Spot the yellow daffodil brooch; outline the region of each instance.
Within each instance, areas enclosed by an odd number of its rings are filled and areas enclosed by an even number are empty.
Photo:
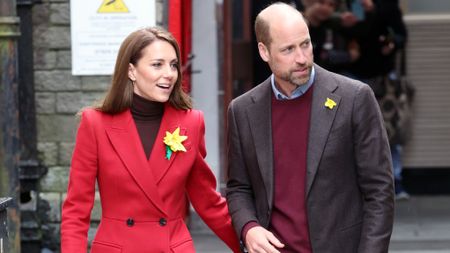
[[[332,109],[337,105],[335,101],[329,98],[327,98],[325,104],[324,103],[325,107],[326,107],[330,109]]]
[[[180,135],[180,128],[178,127],[174,130],[173,134],[166,130],[166,134],[163,141],[166,146],[166,154],[165,158],[170,161],[170,158],[173,152],[181,151],[186,152],[186,148],[183,146],[182,142],[186,140],[189,137]]]

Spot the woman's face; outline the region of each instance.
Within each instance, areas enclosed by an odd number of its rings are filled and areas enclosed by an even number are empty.
[[[156,40],[143,49],[142,56],[135,65],[130,63],[129,66],[128,77],[134,82],[134,93],[148,100],[162,103],[167,102],[178,78],[177,66],[179,64],[175,50],[171,44],[162,40]]]

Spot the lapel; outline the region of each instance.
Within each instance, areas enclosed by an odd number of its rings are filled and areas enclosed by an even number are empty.
[[[158,208],[161,213],[165,215],[167,214],[164,209],[164,204],[158,193],[157,185],[154,179],[154,176],[151,169],[149,168],[147,159],[143,150],[138,132],[129,109],[121,113],[114,115],[112,121],[111,126],[107,127],[106,132],[114,148],[127,169],[137,184],[151,202]]]
[[[260,170],[267,193],[268,199],[268,205],[271,206],[273,197],[273,153],[271,121],[271,96],[272,92],[269,78],[258,86],[251,98],[253,103],[248,106],[247,111],[247,116],[249,120],[250,128],[255,150],[256,150],[257,159]]]
[[[307,158],[307,171],[306,194],[306,198],[308,195],[316,174],[325,146],[328,136],[340,103],[341,97],[333,92],[338,88],[338,87],[335,81],[331,79],[326,71],[317,65],[314,66],[316,73],[314,83],[314,88],[311,109],[310,129],[309,132]],[[325,105],[327,98],[334,100],[336,105],[333,109],[327,108]]]
[[[173,152],[169,160],[165,158],[166,156],[166,147],[163,141],[167,131],[172,132],[178,127],[180,127],[180,135],[186,135],[186,130],[180,121],[179,112],[175,109],[166,103],[164,114],[161,123],[156,139],[148,161],[149,166],[153,172],[154,178],[157,186],[167,172],[173,162],[176,158],[179,152]],[[186,149],[188,147],[185,145]]]

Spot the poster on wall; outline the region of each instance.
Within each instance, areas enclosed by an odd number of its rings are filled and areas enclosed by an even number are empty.
[[[148,26],[154,26],[156,23],[155,0],[70,0],[71,28],[72,62],[72,75],[112,75],[116,58],[120,45],[127,35],[136,29]]]

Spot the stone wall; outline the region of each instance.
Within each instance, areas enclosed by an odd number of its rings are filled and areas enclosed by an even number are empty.
[[[41,161],[48,167],[48,172],[40,182],[41,189],[40,196],[49,205],[46,209],[48,220],[43,225],[44,238],[51,238],[53,242],[46,242],[46,246],[55,251],[59,251],[59,239],[62,203],[65,197],[71,158],[76,131],[78,124],[75,114],[83,107],[93,104],[96,100],[101,99],[111,80],[111,76],[72,76],[71,69],[70,4],[70,0],[43,0],[42,2],[33,6],[33,43],[34,57],[35,98],[36,102],[38,146]],[[97,193],[96,202],[92,215],[92,228],[89,234],[91,240],[101,214]],[[157,9],[157,24],[163,25],[163,12],[165,4],[165,0],[158,0],[156,5]]]

